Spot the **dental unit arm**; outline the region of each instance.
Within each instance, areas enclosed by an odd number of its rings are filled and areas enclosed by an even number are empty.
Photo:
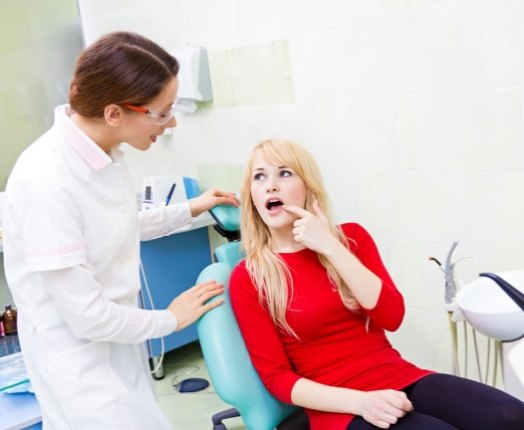
[[[459,243],[458,241],[454,241],[447,255],[444,267],[445,285],[445,303],[448,305],[453,304],[457,290],[454,270],[455,264],[451,262],[452,256]]]

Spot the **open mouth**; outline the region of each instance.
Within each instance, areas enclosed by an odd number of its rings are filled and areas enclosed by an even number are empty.
[[[266,208],[271,211],[283,205],[284,203],[281,201],[277,199],[272,199],[267,202],[266,203]]]

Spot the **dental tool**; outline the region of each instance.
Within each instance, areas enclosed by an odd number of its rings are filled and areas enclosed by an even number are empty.
[[[456,375],[466,377],[468,376],[469,348],[469,340],[468,327],[471,332],[472,346],[474,353],[474,358],[477,369],[478,379],[480,381],[488,382],[490,370],[491,342],[495,342],[493,350],[494,359],[491,367],[493,368],[493,385],[495,385],[499,360],[498,356],[501,352],[500,342],[490,339],[487,340],[487,361],[485,379],[483,376],[476,330],[466,322],[457,305],[455,299],[458,290],[458,286],[455,274],[455,265],[464,258],[452,262],[453,255],[458,246],[459,241],[454,241],[451,246],[447,254],[443,265],[436,257],[428,257],[428,260],[434,262],[444,274],[445,286],[444,307],[447,312],[451,339],[451,356],[453,373]],[[462,370],[459,363],[459,338],[458,327],[461,322],[462,326],[463,349],[464,361]]]

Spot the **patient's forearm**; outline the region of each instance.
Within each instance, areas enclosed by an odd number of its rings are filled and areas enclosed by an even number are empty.
[[[360,391],[344,388],[330,386],[322,384],[303,378],[297,381],[293,387],[291,396],[294,404],[311,409],[321,410],[326,412],[347,413],[358,415],[360,414],[360,405],[362,397],[364,393]]]
[[[357,257],[350,252],[347,248],[337,241],[332,247],[330,253],[326,255],[346,284],[350,289],[354,296],[361,306],[367,309],[371,309],[375,307],[382,288],[382,282],[379,277],[374,274],[359,261]]]
[[[345,413],[361,416],[370,423],[381,428],[388,428],[400,418],[413,409],[412,405],[405,392],[389,389],[364,392],[347,388],[334,387],[321,384],[302,378],[295,383],[291,396],[294,404],[311,409],[321,410],[326,412]]]

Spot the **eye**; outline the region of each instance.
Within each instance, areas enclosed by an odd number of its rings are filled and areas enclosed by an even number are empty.
[[[292,176],[292,172],[288,170],[281,170],[280,172],[280,176],[283,177],[287,177]]]
[[[253,180],[257,181],[263,179],[264,175],[261,173],[257,173],[253,176]]]

